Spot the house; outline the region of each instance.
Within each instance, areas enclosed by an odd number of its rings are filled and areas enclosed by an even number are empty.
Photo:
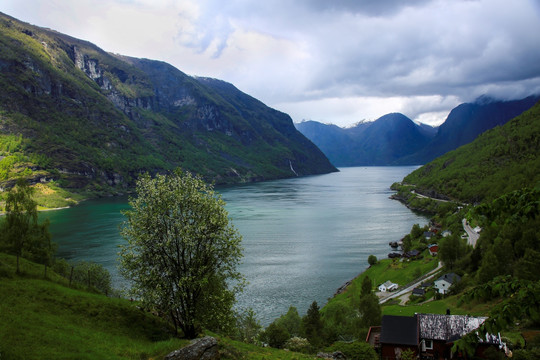
[[[411,317],[387,315],[382,317],[380,341],[382,360],[399,359],[404,351],[408,349],[413,352],[415,358],[436,360],[441,359],[459,358],[459,354],[451,354],[451,349],[455,341],[479,328],[487,318],[462,315],[417,314]],[[474,355],[481,358],[484,352],[489,347],[496,346],[500,349],[508,349],[498,336],[488,335],[484,338],[479,339],[479,344]]]
[[[431,231],[427,231],[423,233],[423,236],[428,240],[429,240],[436,235],[435,234],[435,233]]]
[[[426,291],[425,290],[425,289],[421,287],[417,287],[413,289],[412,294],[414,296],[424,296]]]
[[[442,236],[444,237],[448,237],[452,235],[452,232],[449,230],[445,230],[442,232]]]
[[[443,275],[437,279],[434,283],[435,288],[437,288],[439,293],[442,294],[446,294],[448,291],[451,285],[461,280],[460,276],[454,273],[450,273]]]
[[[415,249],[413,249],[404,254],[403,257],[411,259],[414,259],[418,257],[421,253],[419,250]]]
[[[437,359],[441,358],[452,359],[451,349],[455,341],[472,332],[479,328],[485,321],[488,317],[474,317],[465,315],[416,314],[418,324],[419,354],[421,358]],[[491,346],[495,346],[508,352],[506,345],[502,341],[500,337],[487,334],[485,339],[479,338],[479,343],[474,356],[478,358],[483,358],[483,354],[486,349]]]
[[[381,333],[380,337],[381,357],[383,360],[400,359],[403,352],[409,349],[413,351],[416,356],[418,353],[418,334],[417,321],[416,317],[411,317],[388,315],[383,315],[381,322]]]
[[[397,290],[398,288],[398,284],[393,283],[390,281],[386,281],[386,282],[380,285],[379,286],[378,288],[380,292],[384,292]]]
[[[429,248],[430,255],[435,256],[438,254],[439,247],[438,244],[430,244],[432,245],[428,245],[428,250]]]

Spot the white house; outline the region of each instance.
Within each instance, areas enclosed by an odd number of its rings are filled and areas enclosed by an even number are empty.
[[[380,285],[379,286],[378,288],[380,292],[384,292],[397,290],[398,288],[398,284],[393,283],[390,281],[386,281],[386,282]]]
[[[451,285],[459,281],[460,281],[461,277],[458,275],[454,273],[449,273],[444,275],[437,279],[434,283],[434,287],[437,288],[440,294],[446,294],[448,291]]]

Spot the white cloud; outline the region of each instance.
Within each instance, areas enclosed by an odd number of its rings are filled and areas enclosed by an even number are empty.
[[[505,0],[426,0],[406,1],[350,0],[335,2],[320,0],[302,0],[296,1],[274,0],[259,2],[244,0],[78,0],[2,0],[0,10],[25,21],[55,29],[93,42],[108,51],[166,61],[189,74],[215,77],[231,82],[245,92],[280,110],[290,113],[295,121],[311,119],[348,125],[363,119],[375,119],[389,112],[398,111],[420,121],[438,122],[443,114],[459,103],[472,100],[485,93],[504,98],[523,97],[540,90],[540,5],[534,0],[517,0],[510,3]]]

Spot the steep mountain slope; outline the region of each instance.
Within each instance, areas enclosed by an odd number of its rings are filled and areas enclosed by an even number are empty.
[[[351,148],[353,144],[351,136],[347,130],[334,125],[323,124],[315,121],[303,121],[303,122],[295,124],[296,128],[309,139],[318,146],[333,164],[337,166],[345,166],[353,160],[350,157],[352,154]]]
[[[429,142],[434,132],[416,125],[412,120],[399,113],[392,113],[384,116],[373,122],[362,122],[354,127],[345,129],[332,125],[326,125],[311,121],[299,123],[295,126],[322,150],[334,165],[339,166],[382,165],[394,164],[404,157],[419,151]]]
[[[437,129],[424,124],[417,125],[402,114],[388,114],[371,123],[361,123],[354,127],[345,129],[332,125],[326,125],[310,121],[295,124],[298,129],[318,146],[326,155],[335,166],[384,165],[407,165],[424,164],[449,151],[471,142],[480,134],[489,129],[502,125],[531,107],[539,100],[540,96],[536,95],[519,100],[507,101],[500,101],[483,96],[473,103],[463,103],[452,110],[444,123]]]
[[[56,183],[64,187],[116,191],[129,188],[138,174],[143,171],[158,172],[179,166],[202,175],[210,181],[225,183],[253,181],[336,171],[320,150],[296,130],[289,116],[268,107],[229,84],[216,80],[190,77],[166,63],[109,54],[90,43],[50,30],[28,25],[6,15],[0,14],[0,153],[0,179],[6,187],[17,176],[22,174],[35,182]]]
[[[472,142],[442,156],[411,173],[404,179],[404,183],[415,185],[417,192],[428,194],[440,194],[453,199],[473,203],[494,199],[511,191],[526,187],[533,188],[540,184],[540,101],[530,109],[526,111],[506,124],[487,131]]]
[[[458,106],[452,110],[443,124],[439,127],[437,135],[433,139],[423,150],[403,160],[409,162],[424,163],[428,162],[441,155],[462,145],[469,143],[474,140],[477,136],[485,131],[504,124],[533,106],[540,98],[539,96],[530,96],[521,100],[505,101],[501,101],[483,96],[473,103],[465,103]]]

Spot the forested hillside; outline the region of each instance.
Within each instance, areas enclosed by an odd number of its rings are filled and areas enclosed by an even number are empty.
[[[71,189],[113,193],[128,190],[140,172],[159,172],[179,167],[201,174],[209,181],[220,183],[246,182],[336,171],[318,148],[296,130],[289,116],[268,107],[229,84],[216,80],[188,76],[169,64],[151,60],[130,58],[105,52],[93,44],[50,30],[28,25],[0,13],[0,156],[0,180],[4,187],[10,187],[16,177],[23,175],[34,183],[42,183],[54,191],[59,187]]]
[[[407,163],[411,163],[424,164],[449,151],[456,149],[460,146],[470,143],[479,135],[486,131],[495,127],[500,126],[529,109],[540,99],[539,95],[534,95],[522,99],[507,101],[497,100],[486,96],[482,96],[472,103],[463,103],[454,108],[449,114],[444,123],[439,126],[437,133],[425,147],[416,153],[401,160]]]
[[[469,203],[476,203],[492,200],[511,191],[525,187],[534,188],[540,181],[540,159],[538,155],[540,151],[540,102],[503,126],[497,127],[481,135],[474,141],[442,156],[413,172],[404,179],[404,183],[415,185],[417,192],[428,194],[441,194],[449,198]]]

